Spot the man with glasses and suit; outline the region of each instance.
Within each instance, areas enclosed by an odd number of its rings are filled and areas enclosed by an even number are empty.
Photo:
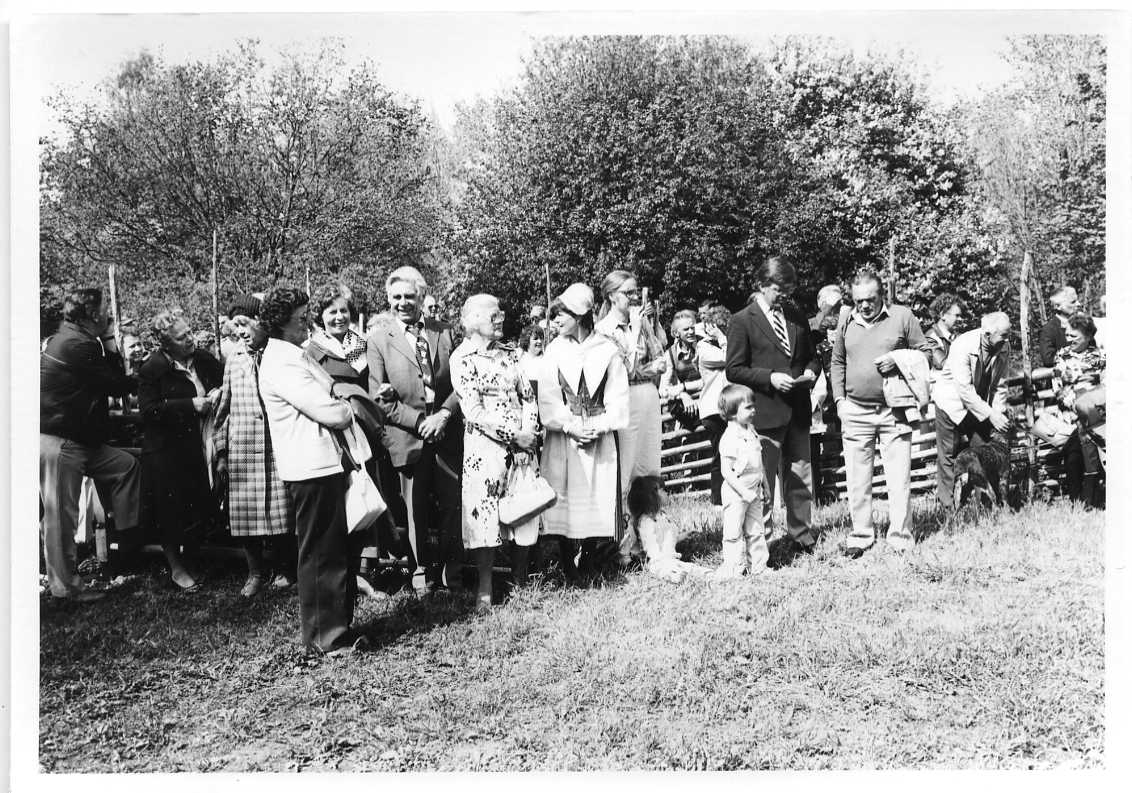
[[[815,541],[811,523],[812,475],[810,452],[810,391],[822,369],[814,349],[808,319],[787,300],[796,283],[796,270],[789,256],[780,255],[768,258],[756,273],[757,291],[747,308],[734,315],[728,328],[725,372],[728,382],[749,386],[756,394],[754,426],[760,438],[767,481],[764,522],[769,532],[775,484],[781,477],[788,531],[795,553],[810,553]]]

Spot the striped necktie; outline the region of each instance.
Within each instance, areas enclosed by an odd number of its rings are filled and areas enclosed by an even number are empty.
[[[790,354],[790,344],[784,317],[781,309],[776,308],[771,310],[771,323],[783,351],[789,358]]]
[[[418,364],[421,370],[424,384],[426,388],[432,388],[433,372],[430,352],[427,341],[423,333],[423,328],[418,325],[414,324],[408,326],[408,331],[415,337],[415,352]]]

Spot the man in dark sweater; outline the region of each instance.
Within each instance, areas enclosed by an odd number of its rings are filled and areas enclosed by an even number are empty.
[[[1050,300],[1055,315],[1040,329],[1038,347],[1042,366],[1049,367],[1053,366],[1057,354],[1067,343],[1068,320],[1079,310],[1079,301],[1076,291],[1072,286],[1064,285],[1052,293]]]
[[[84,591],[76,566],[74,539],[78,517],[78,502],[83,475],[92,478],[102,491],[111,493],[116,524],[124,530],[133,529],[138,521],[140,466],[130,453],[108,447],[108,397],[137,393],[136,381],[124,374],[100,289],[81,289],[66,296],[60,330],[47,341],[41,356],[40,486],[44,512],[43,527],[44,550],[51,593],[56,597],[86,602],[100,598],[100,594]]]
[[[854,310],[842,321],[834,345],[831,363],[832,390],[842,427],[852,531],[847,544],[846,554],[855,560],[876,542],[872,511],[872,485],[876,449],[879,443],[887,484],[890,522],[887,541],[894,549],[905,550],[913,545],[910,523],[911,422],[888,406],[884,392],[884,378],[900,374],[891,352],[902,349],[930,350],[931,344],[924,336],[919,322],[907,307],[884,304],[882,282],[874,272],[861,272],[854,280],[851,293]]]

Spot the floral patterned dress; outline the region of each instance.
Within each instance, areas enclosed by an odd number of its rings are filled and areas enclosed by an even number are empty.
[[[482,350],[466,339],[453,352],[450,359],[453,387],[458,397],[465,424],[462,488],[462,535],[465,549],[497,547],[510,537],[510,531],[498,522],[498,502],[504,492],[509,470],[516,458],[527,454],[512,446],[515,433],[522,430],[535,433],[538,429],[538,408],[533,391],[520,369],[518,352],[509,346],[496,344]],[[530,464],[537,467],[536,457],[530,454]]]

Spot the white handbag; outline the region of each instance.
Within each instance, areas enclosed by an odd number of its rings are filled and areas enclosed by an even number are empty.
[[[347,487],[345,499],[347,528],[349,533],[370,529],[388,508],[378,488],[363,466],[355,461],[343,432],[336,432],[335,436],[347,466]]]
[[[498,504],[498,517],[501,525],[511,529],[516,543],[520,545],[533,545],[538,535],[538,516],[557,502],[557,494],[547,480],[535,472],[529,456],[524,455],[525,460],[521,462],[516,461],[509,472],[504,494],[500,498]]]

